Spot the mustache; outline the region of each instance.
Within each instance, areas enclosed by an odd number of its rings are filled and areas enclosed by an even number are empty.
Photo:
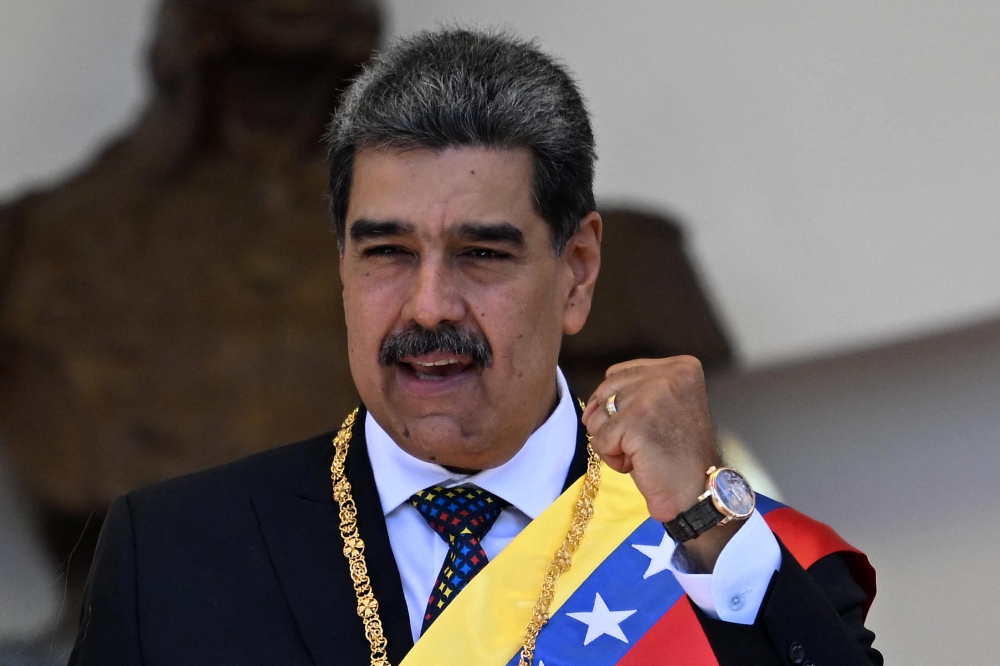
[[[440,352],[469,357],[477,368],[484,369],[491,367],[493,360],[491,346],[484,336],[479,332],[461,330],[449,324],[435,329],[428,329],[415,324],[400,330],[390,333],[382,343],[379,356],[379,365],[388,366],[400,362],[403,358],[423,355],[434,352]]]

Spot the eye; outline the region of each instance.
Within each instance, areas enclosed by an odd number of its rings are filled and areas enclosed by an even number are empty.
[[[402,247],[394,245],[378,245],[365,248],[362,252],[363,257],[392,257],[394,256],[410,254],[409,251]]]
[[[474,259],[491,260],[497,260],[510,258],[510,255],[506,253],[488,248],[472,248],[464,252],[464,256],[466,256]]]

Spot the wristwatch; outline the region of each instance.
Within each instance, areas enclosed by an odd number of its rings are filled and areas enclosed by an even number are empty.
[[[664,523],[667,533],[678,544],[697,537],[716,525],[726,524],[732,520],[744,520],[752,514],[755,506],[755,494],[745,476],[735,469],[727,467],[717,468],[713,466],[706,471],[708,478],[708,486],[706,491],[698,497],[698,502],[691,508],[678,515],[674,520]]]

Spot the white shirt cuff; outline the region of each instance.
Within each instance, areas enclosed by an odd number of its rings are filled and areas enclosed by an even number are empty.
[[[774,572],[780,568],[781,552],[776,539],[761,515],[755,510],[724,548],[717,561],[712,574],[692,574],[684,571],[684,558],[675,553],[670,563],[669,568],[692,601],[711,617],[728,622],[748,625],[754,622]]]

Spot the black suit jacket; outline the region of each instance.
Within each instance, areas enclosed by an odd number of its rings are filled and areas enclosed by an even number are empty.
[[[87,666],[360,665],[369,663],[369,651],[342,549],[337,508],[331,494],[332,432],[309,440],[256,455],[225,466],[133,491],[112,505],[105,520],[86,591],[77,643],[69,664]],[[790,664],[788,648],[798,642],[814,664],[882,664],[881,656],[869,647],[874,636],[864,628],[860,610],[864,597],[839,555],[826,557],[805,573],[785,551],[781,569],[774,577],[755,626],[741,626],[713,620],[695,609],[722,664]],[[379,604],[391,663],[398,664],[413,645],[402,587],[389,542],[365,442],[364,410],[360,411],[345,469],[352,484],[372,586]],[[583,474],[587,461],[582,426],[566,486]]]

